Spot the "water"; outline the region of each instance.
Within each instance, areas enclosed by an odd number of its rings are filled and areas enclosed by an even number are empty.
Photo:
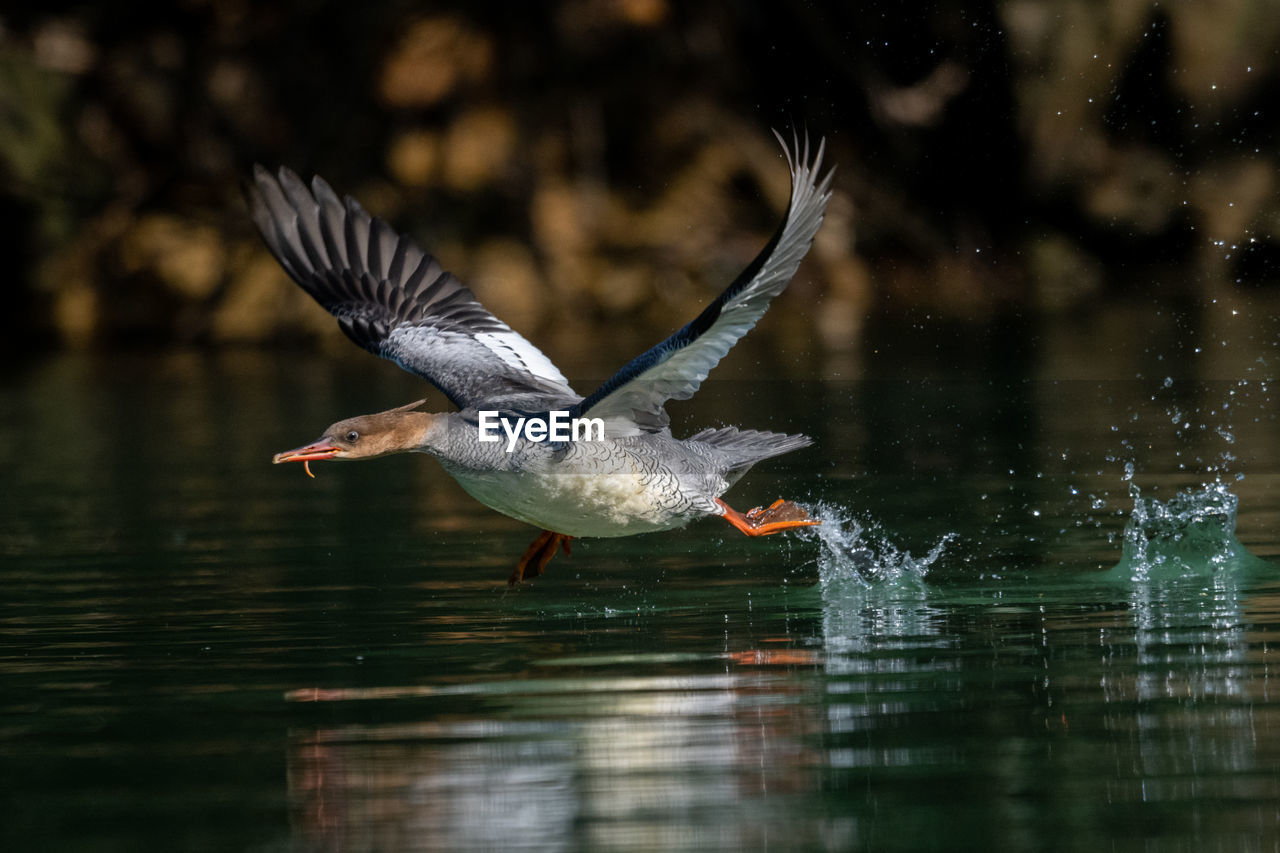
[[[1165,577],[1213,577],[1219,575],[1242,577],[1253,566],[1265,570],[1267,564],[1258,562],[1235,537],[1238,505],[1238,498],[1223,481],[1217,481],[1180,492],[1167,502],[1143,498],[1137,485],[1130,487],[1134,506],[1123,533],[1121,560],[1114,571],[1135,581],[1142,581]]]
[[[714,384],[676,416],[681,429],[723,423],[810,431],[818,448],[758,468],[729,495],[739,509],[785,496],[814,506],[827,525],[801,534],[750,540],[713,519],[670,534],[577,544],[536,583],[508,592],[504,581],[532,531],[474,504],[425,457],[315,467],[316,479],[268,464],[272,452],[307,441],[334,418],[414,399],[420,386],[369,358],[263,354],[38,358],[7,374],[0,395],[0,458],[8,500],[0,531],[0,773],[6,850],[870,849],[1265,850],[1280,843],[1280,703],[1270,679],[1272,626],[1280,621],[1280,475],[1274,408],[1257,372],[1225,379],[1063,380],[1034,375],[884,376],[855,382]]]

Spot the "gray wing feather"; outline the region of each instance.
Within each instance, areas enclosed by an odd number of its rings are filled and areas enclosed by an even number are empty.
[[[787,286],[821,224],[830,194],[831,170],[819,177],[826,141],[821,141],[811,161],[807,137],[801,150],[798,142],[790,149],[779,135],[792,174],[792,189],[787,215],[768,245],[738,278],[696,319],[632,361],[575,408],[575,414],[603,418],[613,434],[664,429],[670,421],[663,407],[667,400],[691,398],[710,371],[745,333],[755,326],[773,298]]]

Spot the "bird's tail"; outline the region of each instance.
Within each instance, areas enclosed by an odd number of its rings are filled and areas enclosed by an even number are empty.
[[[757,462],[809,446],[813,443],[809,437],[801,434],[785,434],[752,430],[740,430],[736,426],[704,430],[690,437],[688,441],[695,441],[714,448],[726,457],[728,461],[726,478],[732,483]]]

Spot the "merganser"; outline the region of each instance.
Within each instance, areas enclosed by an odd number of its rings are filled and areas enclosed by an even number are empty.
[[[542,574],[551,558],[574,537],[617,537],[676,528],[702,516],[719,516],[747,535],[758,536],[821,523],[796,504],[784,500],[740,514],[720,498],[754,463],[812,444],[809,437],[726,427],[701,431],[683,440],[672,436],[664,403],[691,398],[713,367],[763,315],[772,299],[787,286],[823,220],[833,171],[820,175],[825,139],[811,159],[808,140],[790,146],[776,133],[790,168],[792,188],[787,213],[771,240],[734,282],[694,320],[627,364],[592,394],[582,398],[545,354],[483,307],[472,292],[428,254],[348,197],[342,201],[318,175],[308,186],[284,166],[274,175],[259,165],[246,191],[254,220],[271,252],[295,282],[338,319],[339,327],[357,344],[432,383],[459,409],[448,414],[419,411],[425,399],[380,413],[339,420],[314,442],[274,455],[273,463],[312,461],[369,459],[406,450],[432,454],[469,494],[493,509],[542,529],[508,580],[511,585]],[[587,435],[548,434],[545,424],[556,415],[586,422]],[[520,420],[543,420],[543,428],[520,430]]]

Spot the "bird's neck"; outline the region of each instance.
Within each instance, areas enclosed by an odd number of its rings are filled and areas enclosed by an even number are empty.
[[[424,412],[404,412],[399,415],[393,430],[394,442],[398,450],[405,451],[428,450],[432,448],[434,436],[441,431],[443,416]]]

